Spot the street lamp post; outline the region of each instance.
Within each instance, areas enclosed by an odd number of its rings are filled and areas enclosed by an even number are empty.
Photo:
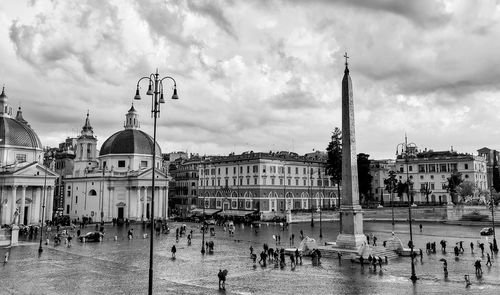
[[[393,185],[392,182],[389,185],[390,190],[391,206],[392,222],[392,232],[396,231],[395,230],[395,226],[394,213],[394,209],[393,194],[393,190],[394,190],[392,186]]]
[[[320,169],[322,168],[318,168],[319,179],[321,179],[322,189],[322,193],[320,199],[319,213],[320,219],[320,226],[319,237],[321,238],[323,237],[322,232],[322,215],[323,199],[325,191],[324,188],[324,179],[321,178],[321,174]]]
[[[203,214],[202,233],[202,243],[201,254],[205,255],[205,193],[203,190]],[[203,164],[203,170],[202,174],[203,176],[202,181],[202,185],[204,189],[204,184],[205,168],[205,164]]]
[[[495,222],[494,217],[494,205],[493,193],[497,192],[496,191],[494,187],[492,185],[491,193],[490,202],[492,218],[493,237],[493,250],[494,252],[498,252],[498,248],[496,240]]]
[[[144,79],[148,80],[149,86],[146,95],[151,95],[152,106],[151,113],[154,122],[152,158],[152,187],[151,210],[150,237],[150,252],[149,275],[148,294],[153,294],[153,248],[154,226],[154,205],[155,183],[155,171],[156,167],[155,163],[156,151],[156,139],[157,119],[160,114],[160,104],[165,103],[163,92],[163,80],[168,79],[172,80],[174,84],[174,90],[171,99],[177,100],[178,98],[176,86],[176,82],[173,78],[168,76],[160,78],[157,69],[156,73],[139,79],[137,83],[136,92],[134,99],[139,101],[141,98],[139,92],[139,83]]]
[[[44,176],[43,197],[42,204],[42,213],[41,222],[40,237],[38,253],[40,254],[43,252],[42,245],[43,228],[44,220],[45,205],[46,195],[46,181],[47,171],[45,165],[44,166],[45,173]]]
[[[406,183],[408,202],[409,225],[410,239],[410,243],[411,267],[411,271],[412,273],[410,278],[414,284],[418,278],[415,273],[414,256],[414,245],[412,235],[412,221],[411,210],[410,189],[409,166],[409,161],[408,157],[410,152],[413,153],[415,152],[417,148],[416,144],[412,143],[408,143],[406,135],[405,136],[405,142],[397,145],[397,150],[398,151],[401,146],[401,154],[405,156],[406,169],[406,173],[407,179]],[[396,151],[396,157],[397,153]]]
[[[312,168],[309,167],[309,185],[310,201],[311,219],[311,227],[314,227],[314,223],[313,210],[314,212],[313,205],[312,186]]]

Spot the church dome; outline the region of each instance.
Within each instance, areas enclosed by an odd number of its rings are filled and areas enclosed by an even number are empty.
[[[42,145],[40,140],[34,130],[30,128],[28,124],[6,116],[2,116],[4,117],[0,117],[0,146],[5,146],[26,147],[31,148],[42,149]]]
[[[140,130],[134,129],[127,129],[117,132],[109,137],[103,144],[100,150],[100,156],[114,154],[140,154],[151,155],[153,148],[153,138],[144,132]],[[161,157],[161,150],[158,144],[156,142],[156,156]]]

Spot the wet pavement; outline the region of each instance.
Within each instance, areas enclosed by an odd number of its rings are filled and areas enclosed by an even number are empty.
[[[361,294],[445,294],[449,293],[466,294],[497,294],[500,287],[500,266],[495,255],[492,267],[485,267],[486,255],[483,259],[483,275],[479,278],[474,275],[473,261],[482,257],[475,241],[486,239],[478,234],[482,227],[449,225],[437,223],[423,223],[423,232],[419,233],[418,224],[413,224],[415,246],[424,250],[423,262],[419,257],[416,262],[416,273],[419,278],[415,285],[410,282],[410,258],[399,258],[392,260],[380,270],[375,271],[346,260],[339,261],[332,258],[323,258],[321,266],[313,266],[310,258],[304,258],[303,263],[292,270],[289,263],[283,268],[254,266],[249,256],[249,247],[253,246],[258,255],[264,243],[268,243],[270,247],[277,248],[273,235],[281,237],[281,247],[290,247],[289,236],[295,234],[295,245],[299,243],[300,230],[320,243],[334,241],[338,231],[338,222],[322,222],[323,239],[319,238],[320,227],[318,220],[312,229],[309,223],[293,224],[283,231],[280,226],[273,223],[265,224],[256,232],[254,228],[237,226],[234,236],[216,226],[216,236],[205,235],[207,241],[214,240],[215,250],[213,254],[201,255],[201,234],[198,223],[186,223],[188,230],[192,229],[194,234],[192,245],[188,247],[186,236],[181,237],[177,244],[175,240],[175,228],[183,223],[168,223],[173,229],[170,234],[155,235],[154,276],[154,294]],[[72,247],[43,245],[44,252],[38,256],[38,241],[24,241],[21,246],[11,248],[9,262],[0,266],[1,294],[146,294],[148,286],[149,250],[149,238],[143,239],[142,234],[145,229],[140,225],[133,225],[135,238],[128,241],[126,228],[107,225],[105,239],[99,243],[82,243],[74,239]],[[391,237],[392,225],[386,222],[365,222],[365,233],[373,233],[378,239],[378,245]],[[398,223],[394,231],[405,245],[409,241],[408,224]],[[219,269],[229,269],[225,291],[219,291],[217,275]],[[428,240],[437,242],[437,254],[425,254],[425,244]],[[465,252],[455,259],[453,251],[456,242],[464,240]],[[445,279],[440,258],[447,258],[449,275]],[[442,238],[448,241],[447,253],[441,253],[439,242]],[[464,274],[470,274],[472,285],[465,288]],[[176,259],[171,258],[171,247],[174,243],[177,248]],[[470,253],[469,245],[472,240],[475,244],[475,254]],[[94,227],[89,227],[81,232],[93,231]],[[1,258],[8,249],[0,249]]]

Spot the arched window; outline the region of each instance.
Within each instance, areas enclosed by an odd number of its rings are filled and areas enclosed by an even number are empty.
[[[95,190],[93,189],[89,191],[89,196],[97,196],[97,194]]]

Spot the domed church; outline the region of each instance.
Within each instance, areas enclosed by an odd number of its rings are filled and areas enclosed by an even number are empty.
[[[12,224],[16,215],[17,224],[38,224],[42,220],[52,220],[53,206],[53,195],[55,180],[58,176],[54,171],[42,165],[43,161],[43,153],[41,141],[38,136],[23,117],[20,106],[14,119],[12,115],[12,107],[8,105],[8,100],[3,87],[0,98],[0,224]],[[43,204],[45,204],[45,210],[42,215]]]
[[[155,203],[154,218],[166,218],[168,210],[168,178],[162,168],[162,155],[160,147],[156,142],[155,158],[153,163],[152,154],[154,141],[152,137],[140,130],[140,124],[138,114],[133,105],[125,116],[124,129],[115,133],[105,140],[98,154],[96,148],[97,139],[93,133],[88,114],[80,136],[77,140],[73,175],[66,179],[66,196],[65,204],[70,204],[67,214],[73,219],[78,218],[89,217],[96,221],[110,222],[114,219],[145,220],[150,219],[151,201],[153,190],[151,184],[152,170],[155,166]]]

